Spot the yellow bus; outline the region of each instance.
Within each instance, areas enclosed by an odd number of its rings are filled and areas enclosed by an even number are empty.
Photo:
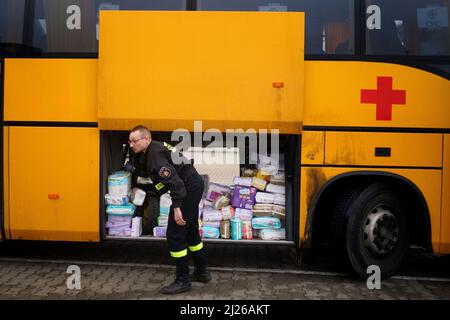
[[[1,241],[25,240],[99,242],[114,239],[135,239],[108,233],[105,196],[108,192],[108,177],[122,169],[129,130],[140,123],[148,126],[156,139],[175,145],[173,133],[183,128],[184,137],[201,138],[194,152],[204,153],[215,138],[234,137],[230,144],[214,145],[215,150],[245,159],[238,163],[193,163],[209,180],[209,185],[236,191],[235,178],[247,178],[263,180],[264,186],[257,187],[262,202],[258,208],[250,207],[250,216],[276,217],[282,224],[283,235],[277,238],[262,237],[261,230],[254,230],[254,236],[238,240],[213,237],[207,241],[250,244],[293,245],[301,251],[327,245],[338,258],[352,266],[357,275],[367,279],[369,266],[379,266],[383,277],[389,277],[400,269],[412,245],[437,254],[450,253],[450,51],[448,18],[449,0],[411,0],[407,6],[401,0],[282,0],[274,2],[258,0],[108,0],[5,0],[0,2],[1,126]],[[278,146],[269,152],[280,157],[276,172],[262,173],[263,161],[250,163],[253,156],[248,150],[250,134],[255,134],[259,146],[276,139]],[[266,183],[283,195],[277,204]],[[141,236],[140,240],[165,239],[149,234]]]

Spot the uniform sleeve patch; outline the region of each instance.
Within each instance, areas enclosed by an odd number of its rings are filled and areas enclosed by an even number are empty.
[[[163,166],[163,167],[160,168],[159,172],[159,176],[163,178],[169,178],[171,175],[171,170],[168,168]]]

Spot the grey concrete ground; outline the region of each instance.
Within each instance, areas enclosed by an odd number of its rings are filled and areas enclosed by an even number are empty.
[[[233,271],[212,271],[212,281],[208,284],[193,284],[192,292],[171,296],[166,296],[158,293],[158,289],[161,285],[171,283],[173,276],[173,269],[169,267],[158,267],[80,264],[81,275],[80,279],[81,289],[67,289],[67,281],[72,274],[67,273],[68,263],[45,263],[0,261],[0,299],[159,299],[242,300],[255,299],[259,300],[298,299],[388,299],[422,299],[450,299],[450,282],[393,279],[382,281],[380,290],[369,290],[364,282],[344,276],[329,276]]]
[[[397,300],[417,299],[428,300],[450,299],[450,260],[448,256],[440,257],[428,254],[419,250],[412,250],[407,263],[398,276],[381,282],[381,289],[368,290],[366,283],[333,266],[327,258],[327,252],[306,255],[301,265],[297,264],[295,251],[288,247],[269,246],[205,244],[213,278],[209,284],[194,284],[191,292],[173,296],[165,296],[158,293],[158,288],[172,281],[174,271],[164,242],[150,243],[123,241],[98,244],[71,244],[20,242],[0,245],[0,299],[54,299],[58,300],[77,299],[138,299],[161,300],[170,299],[227,300],[239,301],[246,300],[314,300],[323,299],[350,300],[354,299]],[[67,273],[67,268],[73,264],[79,265],[81,273],[80,278],[81,289],[67,289],[67,280],[72,274]]]

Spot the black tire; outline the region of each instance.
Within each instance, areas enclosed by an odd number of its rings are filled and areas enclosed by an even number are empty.
[[[365,188],[361,185],[356,185],[350,187],[344,188],[333,202],[330,222],[330,245],[333,262],[339,267],[347,268],[351,267],[348,257],[346,245],[346,233],[348,221],[350,213],[349,211],[350,207],[362,191]]]
[[[385,184],[381,183],[376,183],[371,185],[362,192],[352,204],[350,210],[350,215],[347,226],[346,244],[348,256],[355,272],[362,278],[367,279],[371,274],[366,273],[369,265],[376,265],[380,268],[382,280],[396,273],[403,263],[408,253],[410,245],[410,231],[405,203],[401,196],[391,188]]]

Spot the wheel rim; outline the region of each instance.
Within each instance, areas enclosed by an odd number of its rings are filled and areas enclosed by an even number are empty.
[[[367,216],[364,227],[364,235],[363,233],[364,244],[371,254],[375,256],[385,256],[390,254],[398,243],[399,235],[399,228],[397,220],[394,214],[386,206],[380,205],[370,211],[370,212]]]

